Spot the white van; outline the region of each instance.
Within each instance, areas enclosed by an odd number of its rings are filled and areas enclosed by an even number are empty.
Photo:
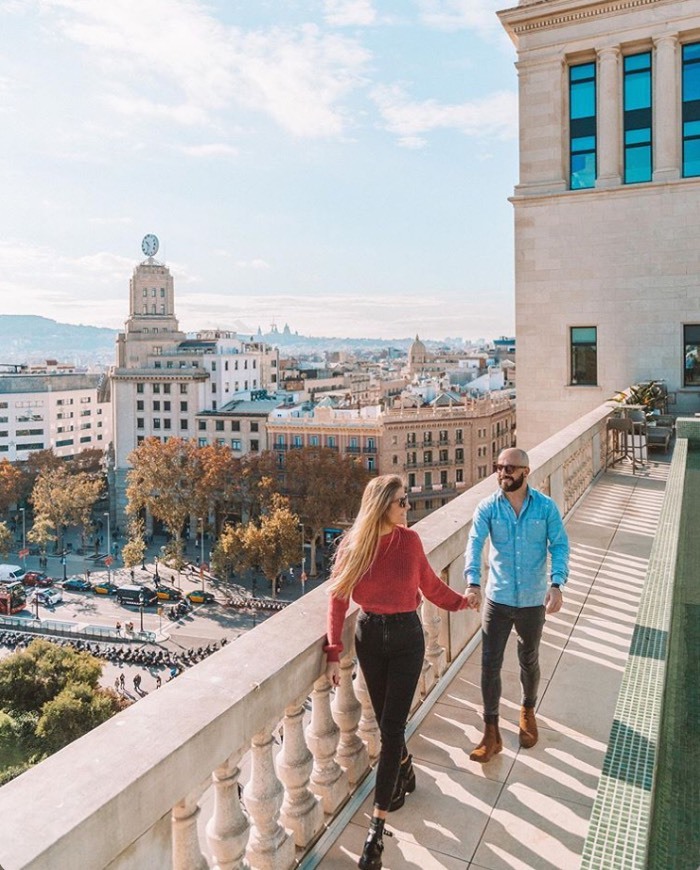
[[[17,580],[21,580],[26,572],[24,568],[18,565],[6,564],[0,564],[0,583],[11,582]]]

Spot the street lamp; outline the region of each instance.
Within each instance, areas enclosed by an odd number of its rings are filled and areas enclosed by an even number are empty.
[[[108,555],[111,555],[111,521],[109,512],[105,512],[104,515],[107,519],[107,549]]]
[[[23,550],[26,549],[26,511],[25,507],[20,507],[19,509],[22,515],[22,546]]]
[[[140,624],[140,630],[142,635],[144,631],[143,617],[144,607],[144,596],[143,591],[139,595]]]
[[[200,560],[200,574],[202,591],[204,591],[204,518],[200,516],[199,520],[201,525],[200,534],[200,543],[201,547],[200,552],[201,553]]]
[[[158,555],[154,556],[155,574],[155,580],[159,583],[158,562]]]

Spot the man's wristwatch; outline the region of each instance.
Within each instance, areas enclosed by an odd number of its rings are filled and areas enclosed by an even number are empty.
[[[470,591],[481,591],[481,586],[478,584],[469,584],[468,589]]]
[[[555,589],[561,592],[560,584],[556,583],[552,583],[551,586],[552,589]]]

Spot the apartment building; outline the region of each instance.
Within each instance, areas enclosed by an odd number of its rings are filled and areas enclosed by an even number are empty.
[[[380,405],[341,409],[322,404],[307,412],[299,408],[278,408],[272,411],[267,423],[268,448],[276,454],[278,465],[283,468],[287,451],[304,447],[325,447],[355,458],[369,471],[377,474],[398,473],[404,478],[409,488],[412,506],[411,519],[418,520],[491,473],[495,458],[502,449],[513,445],[515,433],[515,409],[512,400],[490,398],[454,401],[442,394],[431,402],[410,407],[384,407]]]
[[[37,366],[33,366],[32,371],[0,372],[0,459],[4,458],[12,462],[25,461],[32,452],[51,448],[58,457],[71,457],[86,449],[105,449],[111,441],[111,409],[107,382],[103,374],[74,371],[39,371]]]
[[[520,112],[520,177],[513,196],[515,223],[516,327],[518,344],[518,440],[528,449],[630,385],[647,380],[666,380],[670,412],[692,413],[700,410],[700,271],[697,252],[700,221],[700,2],[696,0],[644,0],[630,4],[607,0],[550,0],[507,9],[498,16],[516,46]]]

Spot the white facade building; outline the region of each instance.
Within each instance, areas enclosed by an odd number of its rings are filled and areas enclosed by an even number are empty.
[[[37,371],[35,367],[32,373],[21,371],[0,373],[0,458],[13,462],[26,461],[32,452],[51,448],[58,457],[71,457],[86,449],[106,449],[111,440],[111,408],[105,374],[83,372]]]
[[[700,1],[639,0],[629,4],[611,0],[550,0],[525,3],[498,14],[518,50],[520,138],[520,178],[513,195],[515,222],[516,320],[518,348],[518,444],[527,449],[630,385],[648,380],[665,380],[672,414],[700,411],[700,366],[696,363],[700,341]]]

